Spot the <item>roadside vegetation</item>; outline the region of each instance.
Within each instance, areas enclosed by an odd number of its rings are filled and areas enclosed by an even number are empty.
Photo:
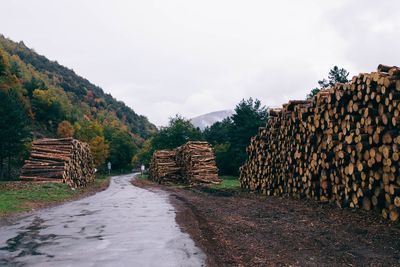
[[[238,177],[234,176],[220,176],[222,183],[220,184],[214,184],[209,186],[215,189],[223,189],[236,190],[240,189],[240,183]]]
[[[96,179],[94,183],[87,188],[71,189],[67,184],[57,183],[37,183],[15,182],[0,182],[0,217],[11,214],[48,206],[53,204],[60,203],[78,198],[101,190],[107,187],[109,181],[108,176],[109,175],[102,174],[96,175]]]
[[[137,177],[139,180],[148,180],[149,179],[149,175],[147,174],[138,174]]]
[[[222,180],[222,184],[212,184],[206,185],[208,184],[202,184],[202,186],[208,187],[213,189],[230,190],[240,190],[240,184],[239,180],[237,176],[220,176],[218,177]],[[136,178],[141,181],[149,181],[149,175],[147,174],[137,174]],[[180,184],[175,184],[174,187],[183,188],[188,188],[190,187]]]

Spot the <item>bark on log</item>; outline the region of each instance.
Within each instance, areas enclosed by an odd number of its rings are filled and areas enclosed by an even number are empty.
[[[74,188],[84,186],[94,181],[94,172],[93,159],[88,144],[79,141],[71,138],[53,139],[46,139],[33,140],[30,157],[25,163],[21,171],[20,179],[27,181],[46,181],[63,182]]]
[[[191,141],[173,150],[161,150],[154,153],[150,164],[149,175],[151,179],[159,183],[183,183],[187,184],[208,183],[218,184],[222,181],[218,177],[218,170],[216,166],[214,153],[211,147],[207,142],[197,141]]]
[[[363,208],[367,210],[380,210],[383,217],[398,220],[398,209],[400,205],[400,164],[399,160],[400,142],[399,124],[400,106],[400,71],[398,67],[380,65],[377,72],[360,74],[347,84],[337,84],[332,88],[320,92],[308,104],[304,101],[290,101],[281,108],[270,110],[270,116],[265,128],[260,128],[257,136],[252,138],[247,149],[248,159],[240,169],[240,180],[242,188],[260,192],[266,195],[291,196],[335,203],[340,207]]]

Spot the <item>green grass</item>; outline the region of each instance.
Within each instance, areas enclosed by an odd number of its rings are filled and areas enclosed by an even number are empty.
[[[150,175],[146,174],[141,175],[143,174],[138,174],[137,177],[139,180],[148,180],[149,176]]]
[[[213,184],[208,186],[215,189],[228,189],[235,190],[240,188],[240,184],[238,178],[239,177],[231,176],[220,176],[221,180],[222,178],[222,183],[220,184]],[[147,180],[149,179],[149,175],[147,174],[143,174],[145,175],[138,174],[136,177],[140,180]],[[178,188],[184,188],[188,187],[187,185],[175,184],[174,184],[170,186],[172,186]]]
[[[222,183],[218,185],[211,185],[211,188],[220,189],[238,189],[240,188],[240,184],[238,178],[239,177],[229,176],[220,176],[221,180],[222,178]]]
[[[29,210],[36,205],[40,206],[51,203],[60,202],[71,199],[76,196],[82,193],[86,190],[85,188],[72,190],[68,185],[60,183],[14,183],[10,182],[8,183],[0,183],[0,216],[2,215]],[[95,182],[92,186],[99,187],[107,181],[108,175],[96,174],[96,178]]]
[[[97,173],[96,174],[96,181],[102,181],[108,178],[109,177],[111,176],[105,173],[101,173],[99,172]]]
[[[28,187],[19,189],[15,189],[10,190],[4,189],[0,190],[0,214],[5,214],[13,212],[25,211],[30,209],[28,203],[37,202],[51,202],[60,201],[73,196],[79,193],[79,190],[74,190],[70,189],[68,185],[64,184],[52,183],[44,183],[42,184],[32,184]]]

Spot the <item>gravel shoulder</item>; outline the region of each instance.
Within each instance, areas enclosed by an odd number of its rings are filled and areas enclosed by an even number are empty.
[[[400,225],[384,221],[376,213],[359,210],[340,209],[335,206],[309,201],[289,198],[267,197],[238,191],[211,189],[206,187],[184,188],[158,185],[146,180],[136,180],[132,181],[135,185],[152,190],[156,188],[169,192],[171,202],[177,210],[176,220],[184,232],[189,233],[198,246],[207,254],[207,265],[212,266],[400,266]]]

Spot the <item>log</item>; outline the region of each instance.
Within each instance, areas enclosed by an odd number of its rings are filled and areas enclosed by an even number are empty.
[[[245,163],[240,169],[240,182],[242,188],[271,196],[288,196],[311,199],[318,201],[335,203],[338,207],[362,208],[366,210],[379,210],[384,218],[397,220],[400,203],[400,164],[399,160],[400,140],[399,128],[400,102],[400,68],[393,66],[380,65],[377,72],[358,74],[347,84],[337,84],[332,88],[322,91],[309,102],[302,100],[291,100],[280,108],[270,109],[269,118],[265,127],[259,129],[258,134],[252,138],[246,150],[248,157]]]
[[[190,141],[185,144],[173,150],[163,150],[155,151],[152,157],[149,170],[149,175],[151,179],[157,182],[166,184],[171,183],[181,183],[193,185],[193,184],[206,183],[218,184],[222,181],[218,177],[218,169],[216,166],[215,157],[211,146],[207,142],[199,141]]]
[[[63,182],[74,188],[85,186],[94,181],[94,168],[92,155],[88,144],[81,142],[72,138],[52,139],[45,138],[33,141],[29,159],[25,161],[25,163],[20,172],[20,179],[24,181],[44,181]]]

